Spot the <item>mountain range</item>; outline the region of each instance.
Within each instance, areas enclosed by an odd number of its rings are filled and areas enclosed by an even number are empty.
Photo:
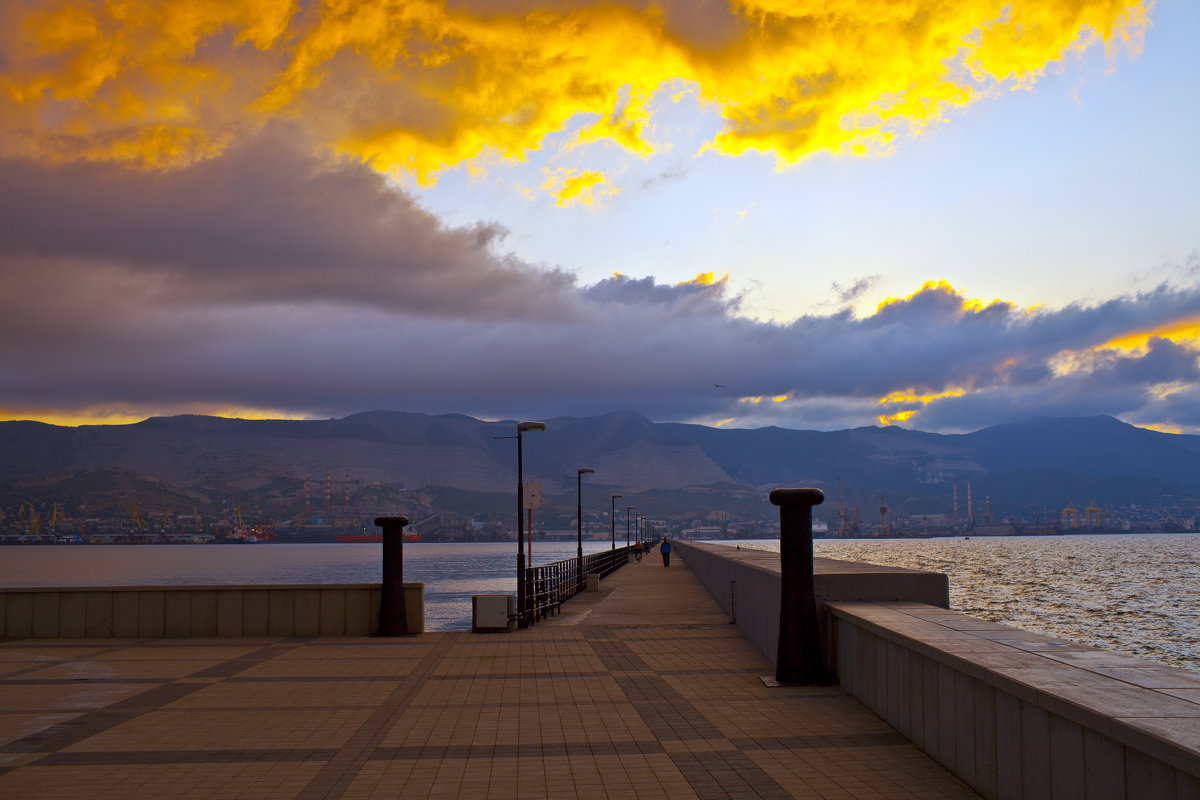
[[[753,497],[762,508],[767,490],[781,486],[812,486],[824,489],[829,500],[836,502],[839,486],[846,503],[873,509],[881,501],[900,513],[950,513],[955,485],[962,510],[971,481],[977,508],[987,496],[996,515],[1096,501],[1102,505],[1146,504],[1185,509],[1200,504],[1200,436],[1163,433],[1135,427],[1110,417],[1040,418],[947,436],[890,426],[826,432],[777,428],[729,429],[677,423],[655,423],[632,411],[601,416],[546,419],[547,431],[524,433],[523,458],[526,481],[540,481],[547,496],[574,494],[578,466],[597,470],[584,480],[591,495],[655,495],[676,505],[708,495]],[[377,485],[395,491],[449,489],[468,494],[510,494],[516,483],[516,421],[483,421],[466,416],[374,411],[331,420],[244,420],[190,415],[152,418],[136,424],[62,427],[31,421],[0,422],[0,505],[13,505],[42,485],[67,494],[72,481],[92,486],[100,476],[134,476],[173,495],[176,504],[259,491],[266,487],[298,499],[303,481],[310,477],[313,498],[322,496],[327,469],[337,498],[348,474],[357,494]]]

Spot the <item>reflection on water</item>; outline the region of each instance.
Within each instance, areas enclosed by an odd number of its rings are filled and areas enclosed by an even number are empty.
[[[813,545],[817,556],[947,573],[950,578],[951,608],[979,617],[1085,644],[1123,652],[1167,664],[1200,670],[1200,534],[1123,535],[906,540],[817,540]],[[778,551],[778,540],[738,544]]]
[[[0,586],[8,588],[106,586],[364,583],[381,582],[381,544],[206,545],[7,546],[0,549]],[[471,595],[516,592],[516,543],[409,543],[404,546],[404,580],[425,583],[426,623],[427,630],[468,630],[471,623]],[[538,565],[576,556],[576,543],[533,543],[533,562]],[[608,549],[609,542],[584,541],[585,554]]]

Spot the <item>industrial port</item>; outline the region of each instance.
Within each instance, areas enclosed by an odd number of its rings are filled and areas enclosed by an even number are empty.
[[[406,532],[406,542],[514,541],[517,530],[511,514],[493,497],[494,511],[396,506],[395,502],[363,508],[363,502],[377,497],[364,490],[353,494],[349,470],[336,486],[328,468],[314,498],[314,482],[306,477],[299,497],[290,498],[295,511],[281,514],[280,499],[252,507],[231,503],[217,509],[154,507],[137,502],[114,501],[108,509],[88,509],[85,504],[23,502],[16,508],[0,508],[0,544],[233,544],[375,542],[381,538],[373,523],[376,516],[405,512],[415,521]],[[1029,536],[1156,532],[1186,532],[1200,529],[1200,508],[1129,505],[1102,505],[1091,499],[1084,505],[1068,499],[1058,508],[1002,503],[1006,510],[993,512],[993,499],[985,494],[980,502],[970,482],[950,485],[947,507],[923,513],[919,510],[899,514],[880,491],[877,506],[846,502],[840,480],[814,520],[814,536],[832,539],[915,538],[978,536]],[[684,516],[654,509],[654,500],[642,498],[636,506],[649,512],[628,518],[619,507],[614,520],[607,509],[585,512],[582,526],[587,539],[621,538],[628,525],[643,526],[683,539],[757,539],[778,537],[778,525],[768,516],[694,507]],[[574,538],[577,532],[573,504],[550,502],[534,520],[534,537],[542,539]]]

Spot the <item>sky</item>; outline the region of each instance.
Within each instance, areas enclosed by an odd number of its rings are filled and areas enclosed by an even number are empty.
[[[933,1],[773,0],[618,2],[500,0],[292,2],[0,0],[0,417],[68,424],[123,423],[186,412],[257,418],[325,418],[381,409],[525,420],[635,410],[657,421],[831,430],[872,424],[957,433],[1038,416],[1108,415],[1155,430],[1200,434],[1200,18],[1192,0]]]

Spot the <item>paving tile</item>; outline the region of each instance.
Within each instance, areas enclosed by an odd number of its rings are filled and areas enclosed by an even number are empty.
[[[394,639],[343,637],[109,641],[104,647],[0,646],[0,797],[13,798],[179,797],[184,798],[322,798],[427,797],[440,798],[717,798],[741,797],[972,798],[973,792],[838,687],[765,687],[759,679],[773,669],[729,620],[678,557],[667,570],[632,565],[603,580],[601,592],[577,596],[558,615],[510,635],[440,633]]]

